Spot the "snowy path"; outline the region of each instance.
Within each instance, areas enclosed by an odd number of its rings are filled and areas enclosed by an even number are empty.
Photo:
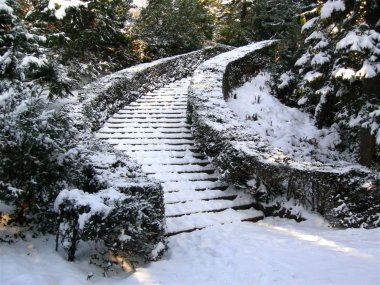
[[[250,221],[256,221],[262,218],[262,213],[251,209],[252,201],[250,197],[219,181],[216,171],[204,155],[198,152],[190,129],[191,127],[186,121],[188,79],[183,79],[147,94],[118,112],[98,131],[97,136],[113,145],[117,149],[122,150],[142,164],[144,171],[151,177],[161,182],[164,190],[166,211],[168,236],[184,232],[189,232],[218,224],[222,224],[245,220]]]

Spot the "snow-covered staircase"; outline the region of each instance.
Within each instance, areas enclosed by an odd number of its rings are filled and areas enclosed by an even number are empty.
[[[191,127],[186,121],[188,79],[182,79],[145,95],[118,112],[98,131],[97,136],[105,140],[134,158],[143,165],[143,170],[151,177],[161,182],[164,192],[168,235],[172,235],[204,228],[209,226],[237,221],[255,221],[262,218],[262,213],[251,208],[253,202],[249,196],[236,190],[231,186],[219,181],[215,168],[210,163],[197,149],[190,129]]]

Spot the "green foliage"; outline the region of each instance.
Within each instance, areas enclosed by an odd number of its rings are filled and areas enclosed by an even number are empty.
[[[206,40],[210,40],[212,36],[212,18],[205,7],[200,0],[165,0],[161,1],[150,1],[147,7],[142,10],[140,18],[136,22],[134,29],[134,33],[147,44],[146,53],[146,58],[157,58],[189,52],[201,48]]]
[[[299,6],[296,1],[290,0],[283,1],[261,0],[248,1],[244,0],[235,0],[227,4],[219,5],[220,12],[218,17],[219,21],[216,39],[227,44],[238,46],[244,45],[252,42],[276,38],[279,39],[288,38],[292,34],[287,32],[296,19],[297,11],[299,11]]]
[[[46,56],[46,49],[41,46],[46,38],[31,33],[14,12],[20,7],[14,2],[10,1],[15,9],[8,6],[0,12],[0,20],[1,30],[0,39],[3,44],[0,51],[0,71],[2,75],[0,82],[0,145],[0,194],[1,198],[16,206],[16,213],[15,218],[20,222],[45,217],[48,222],[50,215],[42,213],[52,201],[56,187],[60,184],[60,168],[57,163],[59,155],[69,147],[74,132],[64,111],[48,111],[46,107],[48,103],[48,97],[65,96],[70,88],[61,80],[57,80],[60,74]],[[50,84],[51,88],[46,88]]]
[[[364,185],[356,185],[356,188],[352,192],[344,191],[335,197],[332,197],[333,200],[338,201],[338,206],[334,208],[333,213],[332,213],[336,222],[332,225],[343,227],[353,227],[374,228],[380,226],[380,183],[379,176],[376,177],[371,177],[367,178],[367,183]],[[355,181],[355,178],[351,179]]]
[[[379,130],[380,118],[377,111],[380,105],[378,93],[378,80],[380,75],[378,50],[380,46],[380,38],[378,22],[374,21],[374,14],[379,14],[379,8],[374,1],[347,1],[341,2],[344,8],[335,8],[330,10],[331,1],[327,1],[312,12],[304,13],[309,19],[303,29],[304,39],[295,55],[294,59],[298,59],[289,73],[293,79],[292,84],[282,84],[281,80],[277,81],[282,88],[273,88],[283,97],[293,100],[293,104],[297,103],[305,110],[313,115],[319,127],[328,127],[337,122],[342,130],[345,146],[352,149],[356,147],[357,133],[360,128],[368,128],[380,144],[380,134]]]
[[[34,4],[29,8],[31,12],[27,14],[26,19],[46,35],[48,45],[56,56],[59,62],[67,66],[69,70],[68,76],[80,82],[84,79],[93,79],[101,73],[110,72],[132,64],[138,60],[132,49],[132,40],[125,28],[125,24],[129,19],[129,10],[131,6],[131,0],[113,0],[105,1],[93,0],[78,6],[68,6],[63,12],[59,4],[53,7],[49,5],[49,1],[33,1]]]

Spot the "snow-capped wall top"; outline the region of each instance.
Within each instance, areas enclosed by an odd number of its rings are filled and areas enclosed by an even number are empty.
[[[241,47],[237,48],[233,50],[219,55],[203,63],[200,68],[212,69],[215,71],[224,71],[226,67],[229,63],[234,61],[256,50],[259,50],[265,47],[273,44],[277,40],[268,40],[266,41],[257,42]]]

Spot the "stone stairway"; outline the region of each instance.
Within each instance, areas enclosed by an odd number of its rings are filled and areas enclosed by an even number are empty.
[[[98,131],[97,136],[133,157],[143,166],[143,171],[153,178],[161,182],[164,192],[168,236],[184,232],[189,232],[217,224],[222,224],[237,221],[256,221],[263,218],[262,212],[252,209],[252,199],[247,195],[220,181],[216,170],[204,155],[197,150],[191,131],[191,126],[186,122],[187,94],[189,79],[182,79],[145,95],[118,112]]]

